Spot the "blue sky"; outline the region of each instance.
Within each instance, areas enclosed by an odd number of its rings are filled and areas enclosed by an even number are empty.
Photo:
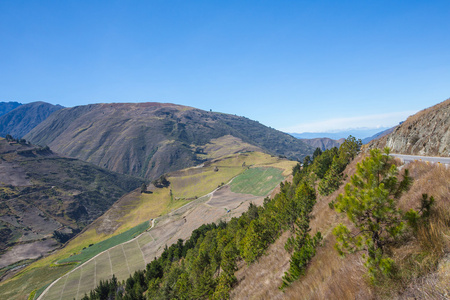
[[[419,110],[433,105],[450,97],[450,42],[450,1],[169,1],[40,1],[0,0],[0,101],[16,101],[24,103],[41,101],[68,106],[105,102],[168,102],[245,116],[277,129],[291,132],[324,131],[361,127],[385,127],[394,125]]]

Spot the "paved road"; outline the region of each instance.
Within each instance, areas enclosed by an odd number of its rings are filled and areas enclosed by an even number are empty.
[[[406,163],[414,161],[427,161],[433,163],[439,163],[443,164],[450,165],[450,157],[435,157],[423,156],[411,155],[395,154],[391,154],[393,153],[389,154],[394,157],[396,157],[400,159]]]

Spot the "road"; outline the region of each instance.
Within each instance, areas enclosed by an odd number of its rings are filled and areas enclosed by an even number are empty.
[[[411,155],[395,154],[391,154],[393,153],[389,154],[394,157],[398,158],[407,163],[414,161],[422,161],[434,163],[438,163],[443,164],[450,165],[450,157],[437,157],[423,156]]]

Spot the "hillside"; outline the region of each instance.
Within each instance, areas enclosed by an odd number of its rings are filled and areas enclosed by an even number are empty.
[[[0,116],[1,116],[18,107],[23,104],[16,102],[0,102]]]
[[[368,189],[361,193],[343,185],[327,196],[323,193],[323,183],[337,176],[324,176],[318,184],[318,194],[311,184],[317,177],[322,166],[329,165],[324,159],[337,151],[328,149],[307,166],[295,166],[291,183],[281,184],[275,196],[264,200],[264,205],[259,207],[250,205],[246,213],[225,223],[205,225],[194,231],[190,239],[176,242],[162,252],[160,257],[147,264],[146,270],[136,271],[126,284],[108,280],[87,299],[97,299],[99,295],[114,294],[118,289],[133,300],[144,293],[151,299],[205,298],[226,299],[343,299],[446,299],[449,292],[448,279],[450,275],[450,255],[448,193],[447,183],[450,178],[450,169],[438,164],[415,162],[406,166],[378,151],[362,152],[347,166],[341,178],[347,183],[352,176],[352,186],[367,182]],[[85,290],[85,283],[93,287],[90,278],[106,278],[105,273],[120,276],[143,267],[140,252],[148,253],[147,243],[160,244],[160,238],[177,231],[165,230],[152,231],[116,248],[112,248],[80,268],[64,276],[43,293],[45,299],[71,298],[74,294],[78,299]],[[343,198],[336,200],[337,194],[352,192],[352,200],[365,205],[360,220],[381,226],[363,230],[355,227],[348,219],[349,211],[336,210]],[[350,253],[343,257],[335,250],[337,227],[344,223],[348,228]],[[376,255],[383,258],[379,268],[375,269],[380,260],[366,262],[373,238],[372,231],[383,234],[383,250],[378,249]],[[221,198],[228,192],[220,189],[209,198],[195,200],[207,204],[209,210],[214,203],[223,205],[230,197]],[[184,230],[190,222],[184,210],[173,214],[179,216],[178,222],[161,222]],[[344,143],[333,157],[335,163],[348,157],[349,143]],[[389,197],[394,197],[395,208],[384,209]],[[237,177],[236,188],[244,180],[246,172]],[[90,273],[96,266],[103,266],[96,276]],[[391,221],[399,225],[394,233],[390,229]],[[374,173],[381,177],[379,184],[373,182]],[[256,187],[257,182],[248,182],[247,187]],[[368,246],[353,252],[354,247]],[[375,189],[382,190],[373,197]],[[385,214],[392,214],[388,221]],[[355,155],[359,149],[353,149]]]
[[[450,156],[450,99],[445,101],[434,106],[421,111],[414,115],[409,117],[406,121],[397,127],[392,133],[377,140],[370,144],[369,147],[382,147],[386,146],[390,147],[393,153],[422,155],[431,156]]]
[[[313,147],[314,149],[319,148],[323,151],[334,147],[338,147],[343,143],[345,139],[344,138],[338,139],[340,140],[335,140],[328,138],[315,138],[313,139],[300,139],[304,142],[309,145]]]
[[[344,186],[355,172],[356,166],[367,154],[363,153],[348,166],[344,173],[348,178],[340,188],[329,196],[319,196],[312,212],[311,227],[311,234],[321,231],[324,239],[315,256],[308,265],[304,275],[283,291],[279,290],[284,273],[288,270],[291,257],[284,248],[290,233],[286,231],[255,264],[248,265],[242,262],[235,274],[238,283],[230,293],[232,299],[396,299],[448,299],[450,271],[450,241],[448,237],[450,230],[448,225],[450,220],[448,182],[450,178],[450,168],[418,162],[409,164],[408,168],[413,179],[413,184],[409,191],[400,198],[399,205],[403,211],[420,208],[420,199],[423,192],[435,197],[435,207],[432,211],[431,229],[424,229],[417,238],[406,235],[392,250],[391,254],[399,271],[393,279],[374,285],[370,284],[367,275],[367,269],[364,265],[365,261],[361,252],[350,254],[344,258],[340,257],[334,247],[336,239],[331,230],[340,223],[349,224],[347,218],[329,207],[329,203],[344,191]]]
[[[42,148],[37,146],[9,141],[3,138],[0,142],[0,253],[0,277],[7,270],[9,265],[22,261],[38,258],[57,247],[97,218],[102,214],[119,198],[126,193],[142,185],[142,180],[112,172],[84,162],[74,159],[60,157],[47,148]],[[59,236],[54,236],[54,231],[59,231]]]
[[[4,137],[8,134],[16,138],[21,138],[39,124],[43,121],[51,114],[55,111],[64,108],[59,105],[53,105],[48,103],[42,102],[33,102],[27,104],[21,105],[10,111],[1,116],[0,117],[0,136]]]
[[[62,276],[77,265],[64,265],[65,262],[85,262],[102,251],[107,250],[82,267],[82,274],[79,268],[63,277],[46,294],[45,299],[57,299],[62,292],[67,299],[79,298],[101,280],[111,277],[111,268],[104,268],[104,263],[110,264],[108,256],[111,256],[111,265],[115,274],[121,281],[137,268],[142,268],[155,257],[160,255],[164,248],[182,239],[188,238],[193,230],[205,223],[216,222],[238,216],[247,209],[250,202],[262,204],[265,195],[290,173],[295,162],[290,161],[258,152],[251,152],[230,155],[216,159],[202,166],[190,168],[167,174],[169,186],[160,188],[150,186],[147,192],[134,191],[121,198],[104,214],[73,239],[62,249],[50,256],[36,262],[19,275],[0,284],[0,296],[16,299],[25,299],[32,290],[43,288],[49,283]],[[153,218],[154,227],[148,231],[149,223]],[[141,232],[145,232],[137,239],[128,241]],[[123,242],[123,246],[107,249]],[[237,184],[229,183],[233,177]],[[72,284],[72,280],[83,284]]]
[[[243,117],[213,112],[209,112],[189,107],[171,104],[155,103],[120,103],[116,104],[96,104],[63,109],[56,112],[24,137],[36,144],[50,146],[55,152],[84,160],[117,172],[152,179],[156,178],[162,174],[199,164],[208,158],[211,141],[215,140],[214,152],[229,148],[226,142],[217,142],[217,139],[232,136],[235,143],[234,152],[247,151],[249,146],[271,154],[283,156],[293,160],[299,160],[312,153],[313,148],[291,136]]]
[[[394,126],[394,127],[387,129],[377,133],[374,135],[373,136],[362,139],[362,143],[365,144],[367,144],[373,140],[379,139],[380,138],[393,132],[397,126]],[[401,121],[400,125],[402,123]]]

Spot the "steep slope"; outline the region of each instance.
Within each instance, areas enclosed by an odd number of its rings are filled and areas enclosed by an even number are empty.
[[[235,148],[235,152],[243,151],[248,148],[248,144],[255,146],[271,154],[285,156],[294,160],[300,160],[305,156],[312,153],[313,148],[291,136],[246,118],[226,114],[204,111],[189,107],[171,104],[153,103],[119,103],[117,104],[96,104],[63,109],[55,113],[26,135],[26,139],[40,145],[48,145],[56,152],[90,162],[117,172],[153,179],[162,174],[192,166],[203,162],[208,156],[206,145],[212,140],[227,136],[233,136],[235,141],[239,141],[244,145]],[[227,143],[222,143],[221,148],[228,148]],[[216,146],[214,152],[219,150]]]
[[[334,147],[338,147],[343,143],[345,139],[344,138],[338,139],[340,140],[335,140],[328,138],[316,138],[312,139],[301,139],[302,141],[311,146],[314,148],[319,148],[323,151]]]
[[[367,144],[373,140],[379,139],[380,138],[391,133],[395,130],[397,126],[394,126],[394,127],[384,130],[370,137],[364,138],[362,141],[363,144]],[[400,125],[402,123],[401,121]]]
[[[51,255],[34,263],[15,277],[0,283],[0,298],[15,299],[25,299],[32,290],[38,289],[64,275],[50,290],[48,295],[43,299],[51,299],[56,294],[61,296],[61,284],[65,284],[63,299],[73,299],[78,293],[78,299],[100,281],[111,277],[109,258],[116,277],[124,279],[141,263],[140,267],[144,268],[142,257],[147,262],[151,261],[163,251],[165,247],[177,242],[179,238],[185,239],[190,236],[191,232],[204,223],[216,222],[238,216],[248,208],[249,202],[263,204],[264,197],[260,193],[262,185],[269,189],[273,189],[281,179],[289,175],[296,162],[258,152],[249,152],[225,156],[199,166],[167,174],[167,178],[170,183],[168,187],[158,188],[151,186],[145,194],[137,190],[125,195],[106,212],[62,248]],[[117,237],[141,226],[141,232],[149,227],[148,223],[152,218],[154,227],[135,241],[123,245],[130,268],[116,269],[117,265],[125,266],[126,260],[117,259],[115,249],[107,250],[108,248],[127,241],[134,236],[117,241]],[[228,184],[233,177],[239,182],[246,181],[246,174],[251,171],[256,172],[260,175],[258,184],[248,183],[249,190],[239,190],[239,185]],[[77,265],[65,265],[64,262],[77,261],[86,261],[106,249],[106,251],[82,267],[82,274],[76,270],[64,277],[65,273]],[[76,278],[76,284],[72,286],[72,279],[78,275],[83,275]],[[110,246],[105,249],[98,248],[106,243]],[[134,253],[129,246],[138,246],[142,249],[134,248]],[[147,226],[142,229],[142,223],[146,221]],[[274,170],[280,177],[272,176]],[[108,268],[103,268],[106,261]],[[119,252],[123,253],[120,245]]]
[[[4,137],[8,134],[16,138],[21,138],[39,124],[43,121],[51,114],[55,111],[64,108],[59,105],[53,105],[48,103],[42,102],[33,102],[27,104],[21,105],[14,109],[1,116],[0,117],[0,136]]]
[[[142,180],[112,172],[84,162],[74,159],[60,157],[48,149],[1,139],[0,144],[0,255],[0,276],[8,265],[27,259],[37,258],[58,246],[101,215],[118,199],[126,193],[142,185]],[[60,236],[54,235],[54,231],[58,231]]]
[[[409,117],[406,121],[397,127],[392,133],[377,140],[370,144],[369,147],[382,147],[387,146],[391,148],[391,153],[412,154],[432,156],[450,156],[450,99],[445,101],[434,106],[421,111],[414,115]]]
[[[404,211],[420,208],[420,201],[422,194],[432,195],[435,199],[435,206],[432,211],[430,231],[424,230],[419,238],[407,237],[392,249],[392,257],[401,271],[392,280],[380,285],[370,284],[367,275],[367,269],[364,265],[365,260],[360,252],[349,254],[344,258],[340,257],[334,247],[336,239],[331,230],[340,223],[350,224],[347,218],[329,207],[329,203],[334,200],[340,193],[344,193],[344,187],[356,170],[356,164],[362,161],[366,153],[361,153],[344,171],[346,180],[340,188],[329,196],[319,196],[314,207],[310,224],[312,234],[318,231],[325,237],[315,256],[308,265],[304,275],[283,291],[279,290],[284,272],[289,270],[290,256],[285,249],[285,244],[291,233],[285,232],[256,263],[249,265],[242,262],[235,274],[238,282],[230,294],[230,299],[448,299],[450,271],[449,259],[450,255],[449,224],[450,219],[448,182],[450,178],[450,169],[440,165],[432,165],[421,162],[415,162],[401,167],[407,167],[414,181],[411,189],[400,198],[399,207]],[[430,255],[434,250],[438,255]]]
[[[1,116],[18,107],[23,104],[16,102],[0,102],[0,116]]]

